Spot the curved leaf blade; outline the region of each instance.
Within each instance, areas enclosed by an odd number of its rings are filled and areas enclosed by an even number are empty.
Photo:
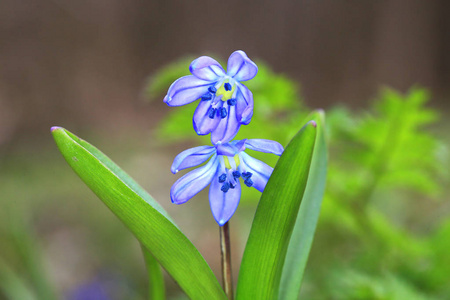
[[[296,220],[301,200],[303,196],[308,178],[316,136],[316,123],[312,120],[304,126],[291,141],[280,158],[269,180],[258,205],[243,257],[237,285],[237,300],[254,299],[277,299],[283,266],[290,239]]]
[[[280,284],[279,299],[298,299],[304,272],[309,254],[312,244],[316,227],[319,217],[322,201],[325,189],[327,169],[327,151],[324,133],[324,116],[323,112],[317,112],[308,118],[316,121],[317,127],[317,135],[306,188],[300,207],[287,252],[285,260]]]
[[[52,127],[52,133],[59,149],[70,166],[85,183],[104,203],[131,231],[146,249],[150,252],[175,280],[189,297],[193,299],[226,299],[224,292],[212,271],[199,252],[189,240],[168,217],[162,207],[131,178],[99,150],[61,127]]]

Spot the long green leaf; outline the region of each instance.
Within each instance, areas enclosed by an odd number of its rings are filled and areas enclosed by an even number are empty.
[[[322,112],[317,112],[308,118],[316,121],[317,127],[317,135],[307,185],[290,241],[284,265],[280,286],[279,299],[298,299],[304,272],[309,254],[311,248],[318,219],[325,189],[327,168],[327,152],[324,134],[324,116]]]
[[[237,289],[237,300],[254,299],[277,299],[279,295],[279,287],[284,264],[291,237],[296,221],[300,205],[303,198],[310,174],[310,168],[318,135],[316,126],[319,121],[314,119],[303,127],[291,141],[280,158],[262,195],[255,216],[241,265]]]
[[[59,149],[71,167],[86,184],[131,231],[146,249],[150,252],[175,280],[189,297],[193,299],[227,299],[218,281],[208,265],[195,247],[168,217],[166,213],[157,202],[123,171],[101,152],[93,146],[60,127],[52,127],[52,133]]]

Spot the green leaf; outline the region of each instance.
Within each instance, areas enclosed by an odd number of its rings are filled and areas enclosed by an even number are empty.
[[[143,254],[147,269],[148,276],[149,292],[149,300],[162,300],[166,299],[165,296],[165,290],[164,279],[160,265],[151,253],[147,251],[145,247],[141,245]]]
[[[317,134],[317,130],[322,130],[322,124],[318,112],[297,134],[291,141],[280,158],[262,195],[255,216],[241,265],[237,289],[237,299],[277,299],[283,267],[301,203],[308,183],[309,185],[309,194],[320,195],[322,187],[313,186],[320,183],[322,179],[317,182],[315,169],[311,171],[311,163],[319,159],[327,159],[321,156],[325,152],[321,149],[317,149],[317,145],[324,146],[319,139],[323,134]],[[307,242],[313,236],[315,224],[309,224],[303,239]],[[302,211],[318,210],[321,205],[316,202],[312,205],[309,199]],[[313,152],[320,157],[313,159]],[[302,260],[306,258],[308,253],[304,253]]]
[[[324,133],[324,114],[319,112],[314,114],[310,119],[316,120],[317,126],[317,135],[310,169],[306,188],[291,238],[286,256],[280,286],[280,293],[279,299],[297,299],[299,295],[304,272],[313,240],[316,227],[319,217],[322,201],[324,194],[326,181],[327,167],[327,151]]]
[[[52,127],[52,133],[57,145],[66,160],[72,168],[85,183],[130,230],[147,250],[151,253],[175,280],[189,297],[193,299],[227,299],[217,279],[204,259],[195,247],[170,219],[167,214],[157,202],[123,171],[101,152],[93,146],[60,127]]]

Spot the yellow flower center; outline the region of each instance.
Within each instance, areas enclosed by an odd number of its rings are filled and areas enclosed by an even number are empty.
[[[216,96],[218,96],[222,95],[222,96],[221,100],[224,101],[231,99],[236,88],[236,85],[232,85],[227,81],[226,81],[218,88],[216,92]],[[225,85],[231,86],[231,89],[229,90],[226,89]]]

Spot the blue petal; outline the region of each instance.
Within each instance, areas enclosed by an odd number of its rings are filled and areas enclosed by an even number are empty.
[[[217,146],[216,145],[217,153],[218,155],[233,156],[244,150],[245,150],[245,144],[247,140],[245,139],[243,140],[236,140],[229,143],[221,144]]]
[[[209,116],[209,111],[211,107],[211,101],[200,101],[200,102],[195,112],[193,117],[193,121],[194,129],[198,135],[205,135],[211,133],[218,125],[220,121],[220,117],[216,116],[212,119]],[[221,107],[220,105],[217,107]]]
[[[224,143],[226,144],[221,144],[217,146],[217,154],[219,155],[232,156],[236,155],[237,151],[236,147],[235,147],[229,143]]]
[[[213,144],[221,144],[229,142],[237,133],[239,129],[240,124],[236,118],[236,106],[228,106],[224,101],[223,107],[227,109],[227,115],[225,118],[221,119],[217,127],[212,131],[211,136],[211,140]]]
[[[236,102],[236,109],[237,121],[238,119],[241,124],[247,125],[250,123],[253,113],[253,96],[251,92],[245,85],[241,84],[239,84],[237,90],[236,97],[237,101]]]
[[[212,146],[198,146],[200,147],[191,148],[186,150],[182,152],[176,156],[172,165],[171,170],[174,174],[181,170],[199,165],[206,161],[215,151],[215,148]]]
[[[202,80],[192,75],[188,75],[180,78],[173,83],[170,87],[167,94],[164,99],[164,102],[171,106],[179,106],[183,105],[188,104],[198,99],[208,91],[208,87],[215,83],[214,82]]]
[[[221,171],[217,172],[212,181],[209,192],[209,198],[211,210],[215,220],[221,226],[228,222],[235,212],[238,206],[240,200],[241,194],[241,189],[239,181],[237,181],[235,186],[232,190],[231,187],[225,194],[221,189],[223,183],[219,183],[218,177]]]
[[[225,76],[225,72],[219,63],[215,60],[207,56],[203,56],[196,59],[191,63],[189,68],[191,73],[195,76],[201,79],[209,81],[217,81],[221,77]]]
[[[272,174],[273,168],[262,162],[254,158],[243,152],[240,153],[241,163],[241,172],[245,171],[246,172],[252,172],[251,180],[253,181],[253,185],[258,191],[263,192],[264,189],[271,174]]]
[[[284,149],[282,145],[275,141],[268,140],[262,139],[250,139],[246,141],[246,148],[257,151],[267,153],[271,153],[279,156],[283,153]]]
[[[216,172],[219,165],[217,156],[215,154],[206,165],[189,172],[175,182],[171,189],[170,194],[172,202],[176,204],[182,204],[186,202],[195,195],[208,185],[211,181]]]
[[[244,140],[236,140],[231,143],[237,148],[237,152],[240,152],[245,150],[246,148],[246,143],[247,139],[242,139]]]
[[[227,69],[227,74],[235,79],[239,81],[244,81],[252,79],[258,73],[258,68],[255,63],[248,58],[244,51],[239,50],[234,52],[230,55],[228,60]]]

